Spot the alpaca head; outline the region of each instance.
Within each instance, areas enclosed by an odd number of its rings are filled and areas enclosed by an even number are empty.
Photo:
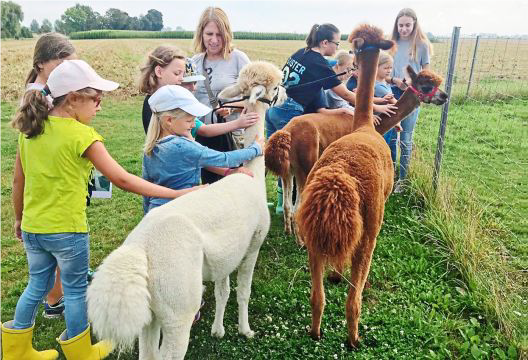
[[[392,40],[388,40],[384,39],[383,31],[379,28],[366,24],[360,25],[352,31],[348,38],[348,41],[353,44],[353,48],[357,53],[363,50],[374,49],[388,50],[394,46],[394,42]]]
[[[286,98],[286,93],[284,88],[280,86],[283,74],[276,66],[268,62],[262,61],[255,61],[244,66],[240,72],[238,80],[236,84],[222,90],[218,96],[220,98],[235,98],[241,96],[248,96],[248,102],[253,105],[257,105],[257,101],[270,105],[273,102],[280,105]]]
[[[417,90],[419,96],[421,101],[427,103],[432,103],[438,105],[444,104],[448,98],[447,94],[438,88],[441,84],[443,80],[442,77],[429,70],[422,70],[417,74],[409,64],[406,69],[411,79],[412,87]]]

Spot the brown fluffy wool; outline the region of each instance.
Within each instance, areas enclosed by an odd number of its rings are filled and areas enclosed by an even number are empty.
[[[290,163],[289,155],[291,144],[291,133],[280,130],[275,132],[267,142],[264,153],[265,159],[265,166],[276,175],[281,177],[285,177],[289,171]]]

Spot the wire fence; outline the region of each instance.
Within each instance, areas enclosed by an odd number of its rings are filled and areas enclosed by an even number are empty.
[[[432,63],[432,68],[447,79],[450,59],[454,62],[453,67],[450,104],[444,105],[444,110],[448,109],[444,139],[439,121],[441,117],[437,109],[426,110],[424,115],[433,121],[420,121],[415,138],[423,155],[433,164],[432,154],[436,154],[436,169],[438,177],[432,181],[449,181],[457,183],[457,188],[477,198],[482,210],[488,218],[495,218],[501,231],[497,234],[504,246],[504,254],[509,257],[515,269],[521,272],[527,271],[526,259],[521,256],[526,248],[528,207],[528,40],[517,38],[494,38],[454,36],[434,45],[435,52]],[[456,54],[449,53],[455,48]]]

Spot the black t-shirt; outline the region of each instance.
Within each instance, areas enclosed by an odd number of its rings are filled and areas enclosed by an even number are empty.
[[[329,107],[328,103],[327,98],[323,89],[321,88],[318,96],[314,97],[313,101],[308,105],[309,106],[304,107],[304,114],[315,113],[316,113],[318,109],[323,108],[327,108]]]
[[[151,108],[150,107],[148,101],[151,95],[147,95],[145,98],[143,105],[142,114],[142,120],[145,133],[146,134],[147,133],[152,114]]]
[[[325,58],[320,53],[302,48],[293,54],[288,60],[283,68],[283,85],[286,89],[288,96],[305,107],[308,107],[313,100],[320,94],[321,89],[329,89],[341,84]],[[304,86],[299,86],[319,79],[326,79]]]

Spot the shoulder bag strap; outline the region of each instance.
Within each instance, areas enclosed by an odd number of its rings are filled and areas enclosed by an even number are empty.
[[[214,109],[218,107],[218,102],[217,98],[213,95],[211,88],[209,77],[205,67],[205,58],[206,54],[204,54],[204,56],[202,64],[203,71],[205,79],[204,81],[206,90],[209,98],[210,105],[212,106],[213,110],[211,113],[211,123],[214,123],[213,118],[214,120]]]

